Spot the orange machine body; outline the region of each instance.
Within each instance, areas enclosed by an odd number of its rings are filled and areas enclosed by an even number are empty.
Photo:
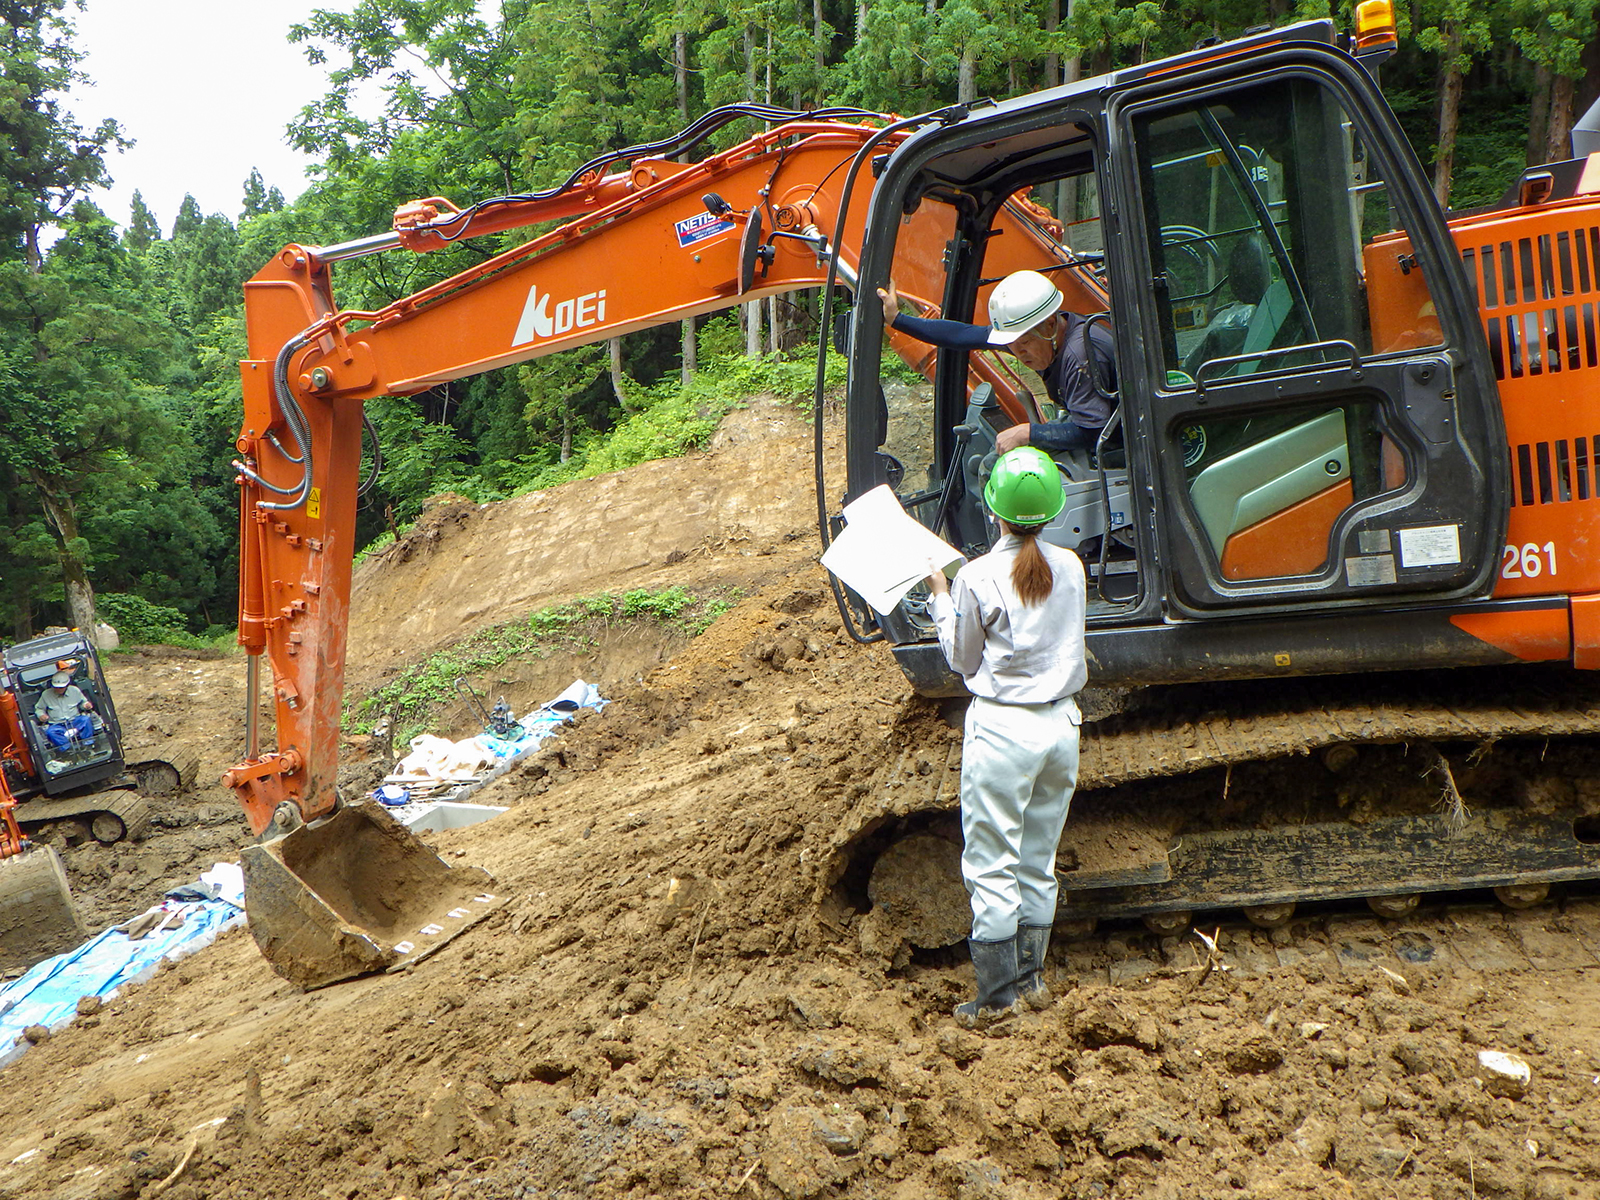
[[[1577,667],[1600,668],[1600,469],[1600,423],[1593,400],[1600,380],[1600,341],[1596,310],[1600,303],[1600,195],[1585,193],[1568,198],[1456,218],[1449,223],[1478,302],[1501,397],[1512,481],[1507,538],[1501,556],[1494,598],[1550,598],[1550,607],[1503,613],[1463,613],[1451,620],[1459,628],[1526,661],[1571,660]],[[1367,260],[1373,345],[1399,351],[1436,342],[1437,326],[1420,271],[1405,270],[1407,242],[1400,238],[1369,244]]]

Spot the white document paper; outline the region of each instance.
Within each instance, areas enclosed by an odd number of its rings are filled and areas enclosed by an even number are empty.
[[[889,485],[879,485],[842,509],[847,525],[822,556],[821,563],[881,615],[891,612],[910,589],[933,572],[966,561],[961,553],[907,514]]]

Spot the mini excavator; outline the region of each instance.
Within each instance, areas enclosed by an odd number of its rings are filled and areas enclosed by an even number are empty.
[[[94,644],[78,630],[64,630],[14,644],[0,651],[0,965],[22,965],[77,944],[83,937],[57,851],[25,836],[45,825],[71,825],[103,845],[141,838],[151,819],[145,795],[169,793],[192,782],[198,762],[186,751],[165,759],[130,760],[125,751],[121,726]],[[63,678],[88,704],[79,727],[62,727],[55,738],[35,710],[53,680]]]
[[[1500,206],[1446,219],[1375,80],[1396,39],[1386,2],[1360,4],[1353,38],[1323,20],[1296,24],[1000,103],[962,104],[904,120],[845,108],[800,114],[747,105],[716,110],[672,139],[598,157],[553,189],[457,207],[437,197],[401,207],[391,232],[331,247],[289,245],[245,285],[250,357],[242,363],[240,640],[251,656],[248,757],[227,776],[261,841],[245,853],[251,928],[273,966],[303,987],[416,961],[501,902],[483,872],[448,868],[371,805],[339,805],[334,783],[365,399],[407,395],[486,370],[798,288],[821,288],[824,329],[839,285],[856,298],[831,339],[848,358],[844,502],[887,483],[909,513],[976,555],[993,536],[979,500],[1001,428],[1056,417],[1012,359],[926,347],[886,328],[874,291],[891,279],[919,314],[974,320],[997,280],[1022,267],[1049,273],[1073,310],[1110,327],[1116,344],[1115,414],[1094,449],[1056,455],[1069,503],[1045,535],[1088,564],[1091,686],[1115,689],[1086,728],[1083,777],[1063,850],[1063,917],[1134,916],[1175,931],[1198,909],[1239,908],[1260,924],[1284,923],[1304,901],[1359,898],[1394,916],[1429,891],[1492,887],[1509,903],[1536,903],[1554,881],[1600,877],[1600,777],[1582,767],[1599,719],[1590,669],[1600,665],[1600,570],[1587,550],[1600,506],[1600,407],[1590,389],[1600,349],[1600,159],[1579,158],[1526,173]],[[942,771],[888,768],[839,829],[834,878],[868,878],[864,894],[911,945],[942,946],[964,933],[952,752]],[[377,311],[343,311],[332,298],[333,264],[362,254],[417,252],[553,220],[561,225]],[[918,693],[958,698],[919,592],[880,617],[835,584],[844,626],[858,642],[886,642]],[[927,378],[923,403],[888,405],[879,380],[885,343]],[[263,750],[254,717],[263,655],[276,701],[277,749]],[[773,127],[695,162],[680,161],[740,117]],[[839,526],[819,448],[817,498],[823,544]],[[925,887],[930,861],[950,888]]]

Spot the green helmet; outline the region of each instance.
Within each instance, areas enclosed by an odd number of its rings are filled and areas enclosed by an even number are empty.
[[[1049,455],[1036,447],[1022,446],[1003,454],[995,464],[984,490],[984,502],[995,515],[1015,525],[1038,525],[1053,519],[1064,507],[1065,500],[1058,469]]]

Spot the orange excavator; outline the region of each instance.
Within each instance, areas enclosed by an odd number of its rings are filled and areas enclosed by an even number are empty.
[[[1503,206],[1447,222],[1374,79],[1395,38],[1383,4],[1363,4],[1353,40],[1325,21],[1302,23],[1002,103],[964,104],[902,121],[849,109],[795,115],[748,105],[715,111],[673,139],[597,158],[555,189],[456,207],[436,197],[400,208],[392,232],[333,247],[288,246],[245,285],[250,358],[242,363],[240,640],[251,656],[248,757],[227,776],[261,841],[244,854],[251,928],[273,966],[303,987],[416,961],[501,902],[490,878],[444,865],[370,805],[339,806],[334,780],[365,399],[414,394],[449,380],[785,291],[820,286],[827,328],[837,283],[856,296],[834,339],[848,356],[845,501],[887,482],[910,513],[974,555],[992,536],[979,501],[999,429],[1060,418],[1035,380],[995,354],[933,349],[885,327],[874,291],[892,280],[920,314],[974,319],[997,280],[1022,267],[1049,272],[1073,310],[1113,331],[1116,379],[1087,378],[1113,411],[1094,449],[1056,454],[1069,503],[1046,535],[1089,564],[1091,684],[1109,689],[1086,729],[1082,788],[1063,848],[1063,917],[1138,915],[1159,929],[1181,928],[1194,910],[1239,907],[1260,924],[1282,923],[1304,901],[1360,896],[1390,916],[1431,890],[1492,886],[1509,902],[1535,902],[1552,881],[1600,877],[1600,789],[1561,785],[1565,751],[1597,732],[1588,669],[1600,663],[1600,579],[1586,549],[1600,499],[1600,424],[1582,372],[1596,369],[1595,297],[1600,291],[1600,170],[1581,160],[1527,174]],[[911,944],[944,945],[966,913],[950,835],[953,759],[934,772],[891,765],[842,822],[834,876],[867,877],[870,902]],[[552,221],[560,226],[375,312],[342,311],[333,299],[332,264],[361,254],[414,251]],[[958,696],[918,592],[881,617],[839,588],[840,614],[856,640],[886,642],[921,695]],[[921,402],[889,404],[879,382],[884,340],[930,379]],[[776,126],[695,163],[676,162],[740,116]],[[277,749],[263,750],[254,717],[263,654],[276,698]],[[818,453],[817,497],[822,540],[838,526]],[[929,856],[942,862],[950,894],[923,886]]]

